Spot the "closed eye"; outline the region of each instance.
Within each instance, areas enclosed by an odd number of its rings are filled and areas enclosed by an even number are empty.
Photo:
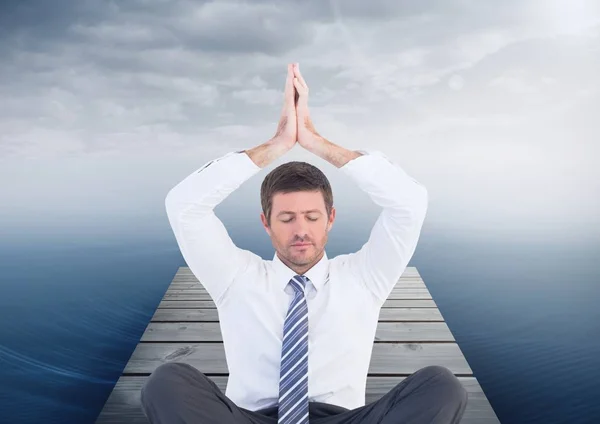
[[[309,218],[308,217],[309,221],[313,221],[313,222],[318,220],[318,218]],[[290,222],[294,219],[293,218],[291,219],[290,219],[282,221],[283,222],[285,223]]]

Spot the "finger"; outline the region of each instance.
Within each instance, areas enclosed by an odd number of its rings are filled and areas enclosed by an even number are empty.
[[[295,88],[298,93],[298,95],[303,95],[305,91],[304,87],[301,84],[298,78],[294,76],[293,80],[293,84]]]
[[[307,94],[308,93],[308,89],[302,85],[302,84],[298,78],[294,76],[293,80],[294,88],[295,86],[301,96],[303,96]]]
[[[293,97],[294,86],[293,83],[293,72],[292,65],[288,63],[288,70],[285,87],[285,98],[287,101],[291,101]]]
[[[300,104],[304,105],[307,104],[308,98],[307,92],[306,88],[302,87],[301,83],[300,82],[297,78],[294,78],[294,86],[295,86],[298,93],[298,99],[296,105]]]
[[[297,89],[295,88],[295,84],[294,86],[294,105],[297,106],[299,97],[299,93]]]
[[[304,87],[307,87],[307,85],[299,69],[299,65],[300,64],[296,63],[293,68],[294,75],[296,76]]]

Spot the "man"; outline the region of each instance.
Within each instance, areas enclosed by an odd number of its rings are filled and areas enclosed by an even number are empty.
[[[308,108],[309,89],[296,64],[288,65],[283,111],[275,136],[265,143],[248,150],[233,152],[207,164],[184,179],[167,194],[166,203],[168,217],[184,259],[217,305],[229,374],[226,392],[222,393],[214,382],[188,363],[172,362],[160,365],[147,380],[141,391],[142,408],[151,423],[275,423],[282,424],[333,423],[459,423],[466,406],[467,392],[448,368],[435,365],[422,368],[405,379],[379,400],[365,406],[365,386],[380,309],[406,267],[415,250],[427,209],[428,196],[426,189],[378,151],[350,151],[323,138],[313,127]],[[335,218],[331,188],[325,175],[317,168],[305,162],[287,162],[267,174],[261,186],[262,222],[276,251],[273,261],[266,261],[257,255],[234,244],[213,209],[245,181],[292,148],[296,143],[327,160],[353,179],[383,210],[372,230],[368,242],[357,252],[328,259],[324,249]]]

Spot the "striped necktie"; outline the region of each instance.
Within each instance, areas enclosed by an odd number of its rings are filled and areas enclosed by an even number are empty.
[[[288,282],[294,289],[294,297],[289,307],[284,324],[281,360],[279,393],[278,424],[307,424],[309,415],[308,402],[308,310],[305,295],[305,289],[308,278],[297,274]]]

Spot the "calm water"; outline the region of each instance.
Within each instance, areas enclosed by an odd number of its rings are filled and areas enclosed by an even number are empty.
[[[600,423],[600,290],[599,243],[555,245],[551,243],[498,242],[484,238],[477,242],[451,237],[442,239],[424,235],[410,264],[417,267],[502,423]],[[184,264],[174,239],[167,232],[163,238],[121,237],[74,241],[66,245],[54,237],[19,243],[4,241],[0,245],[0,423],[93,423],[145,329],[178,267]],[[339,247],[348,240],[332,240],[327,249],[329,257],[348,252]],[[273,252],[269,242],[252,250],[270,260]],[[232,230],[232,238],[243,248],[248,243]],[[350,250],[354,251],[364,240],[358,238]]]

